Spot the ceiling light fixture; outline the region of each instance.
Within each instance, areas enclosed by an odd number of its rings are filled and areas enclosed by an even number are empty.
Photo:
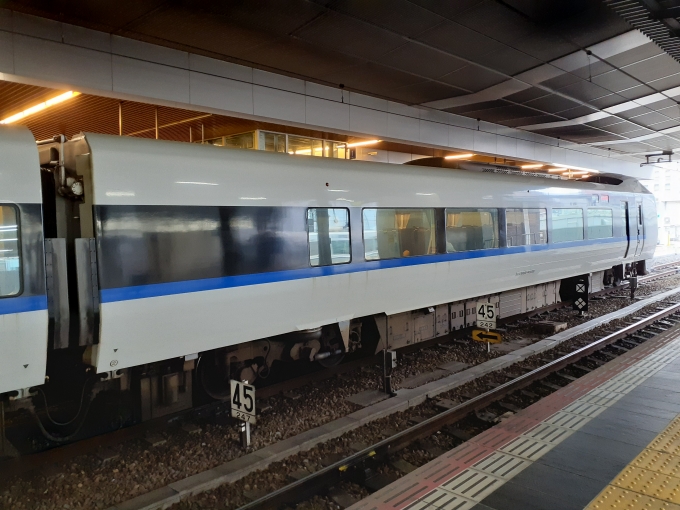
[[[565,169],[581,170],[583,171],[595,173],[600,173],[599,171],[587,168],[570,165],[561,164],[557,163],[553,163],[554,166],[559,167]]]
[[[357,142],[346,144],[346,147],[350,148],[369,145],[375,144],[380,142],[383,140],[375,139],[374,140],[370,140],[361,142]]]
[[[545,165],[541,164],[524,164],[526,165],[521,165],[521,168],[524,169],[536,169],[541,168]]]
[[[0,121],[0,124],[10,124],[55,105],[82,94],[79,92],[73,91],[69,91],[51,99],[28,108],[16,114],[6,118]]]
[[[450,155],[445,157],[445,159],[463,159],[470,158],[474,156],[474,154],[470,153],[463,153],[465,154]]]

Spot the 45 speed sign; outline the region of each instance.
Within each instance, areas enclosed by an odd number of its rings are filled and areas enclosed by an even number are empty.
[[[249,423],[256,424],[255,395],[255,387],[235,380],[230,380],[231,400],[231,416],[237,419]]]
[[[476,319],[477,327],[482,328],[491,329],[491,330],[496,328],[496,323],[495,304],[486,302],[477,302],[476,307],[477,311],[476,315]]]

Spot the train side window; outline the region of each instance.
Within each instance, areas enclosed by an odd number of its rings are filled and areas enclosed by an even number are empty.
[[[519,246],[547,244],[547,213],[546,209],[506,209],[506,234],[507,246]]]
[[[363,209],[363,227],[365,254],[365,260],[373,260],[390,259],[432,254],[436,254],[436,237],[435,214],[434,209],[384,209]]]
[[[310,208],[307,213],[310,266],[324,266],[349,263],[351,260],[350,237],[349,210],[345,208]]]
[[[469,209],[457,208],[446,210],[446,247],[448,253],[485,249],[498,248],[499,242],[498,209]]]
[[[588,239],[594,239],[609,238],[613,237],[613,212],[611,209],[593,208],[589,208],[587,222],[588,230]]]
[[[18,214],[15,207],[6,205],[0,205],[0,297],[6,297],[18,295],[21,291],[21,271],[20,254],[19,231]]]
[[[555,208],[551,210],[552,228],[552,242],[555,243],[584,240],[584,225],[583,210],[579,208]]]

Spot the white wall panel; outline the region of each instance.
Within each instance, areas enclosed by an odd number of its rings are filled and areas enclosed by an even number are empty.
[[[233,112],[253,114],[253,88],[252,84],[209,75],[196,72],[190,72],[190,100],[191,104],[224,110]]]
[[[353,92],[349,92],[349,101],[351,105],[360,106],[386,112],[388,111],[388,101],[386,100],[357,93]]]
[[[262,86],[296,93],[301,95],[305,95],[305,82],[302,80],[257,69],[253,69],[253,83]]]
[[[201,55],[189,54],[189,64],[190,70],[211,75],[249,83],[253,82],[253,68],[209,58]]]
[[[388,113],[391,113],[408,117],[415,118],[420,118],[420,114],[419,109],[414,107],[391,101],[388,101]]]
[[[421,142],[435,145],[445,146],[449,146],[449,126],[447,125],[436,122],[432,122],[425,120],[420,120],[420,130],[419,139]]]
[[[189,70],[179,69],[150,62],[114,55],[112,60],[113,78],[113,91],[178,102],[190,103],[189,87]]]
[[[447,112],[432,109],[423,107],[419,109],[420,117],[422,120],[435,122],[443,124],[451,124],[451,118],[453,115]]]
[[[387,124],[387,113],[383,111],[379,111],[358,106],[350,105],[350,130],[360,133],[373,134],[377,136],[384,136],[388,133]]]
[[[497,153],[497,136],[493,134],[482,131],[474,131],[473,134],[474,139],[473,150],[477,152],[483,152],[491,154]]]
[[[14,60],[13,37],[11,33],[5,32],[0,32],[0,72],[3,73],[14,74]]]
[[[305,94],[309,96],[324,99],[331,101],[349,104],[349,92],[340,90],[342,89],[322,85],[307,81],[305,84]]]
[[[552,146],[541,143],[534,143],[535,158],[536,160],[547,163],[553,163],[551,153]]]
[[[112,82],[110,60],[101,58],[101,53],[91,50],[21,35],[14,35],[14,73],[20,75],[40,79],[45,79],[64,84],[77,84],[81,86],[110,91]]]
[[[350,130],[350,116],[349,111],[350,105],[341,103],[336,101],[331,101],[308,96],[305,98],[306,106],[306,122],[313,125],[335,129],[346,130]]]
[[[114,55],[118,55],[178,68],[183,69],[189,69],[189,56],[187,52],[172,49],[114,35],[111,38],[112,50]]]
[[[497,142],[496,149],[499,155],[507,157],[517,157],[517,139],[506,136],[500,135],[497,138]]]
[[[566,151],[564,148],[552,146],[550,152],[551,163],[567,164],[566,161]]]
[[[5,31],[12,33],[13,31],[13,20],[14,12],[6,9],[0,9],[0,30]]]
[[[396,138],[411,141],[419,141],[419,119],[396,114],[388,113],[388,136],[392,138]]]
[[[110,53],[112,50],[112,43],[110,34],[72,25],[62,24],[62,32],[63,42],[66,44],[99,51],[100,52]]]
[[[474,119],[453,114],[451,114],[450,119],[450,124],[455,126],[472,129],[477,130],[477,121]]]
[[[517,143],[517,157],[524,159],[533,159],[536,157],[535,144],[518,138]]]
[[[505,128],[505,126],[501,126],[487,122],[483,121],[479,121],[478,125],[479,131],[490,133],[497,134],[499,129],[501,128]]]
[[[11,12],[12,26],[15,33],[60,42],[62,37],[62,23],[44,18],[16,12]]]
[[[305,123],[305,96],[287,91],[255,85],[253,86],[254,112],[255,115],[293,122]]]
[[[455,126],[449,126],[449,146],[457,149],[474,150],[474,131],[468,129]]]

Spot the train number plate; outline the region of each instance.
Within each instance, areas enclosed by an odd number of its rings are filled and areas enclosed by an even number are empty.
[[[255,387],[235,380],[230,380],[231,408],[231,416],[239,420],[253,424],[257,423],[256,422],[255,395]]]

